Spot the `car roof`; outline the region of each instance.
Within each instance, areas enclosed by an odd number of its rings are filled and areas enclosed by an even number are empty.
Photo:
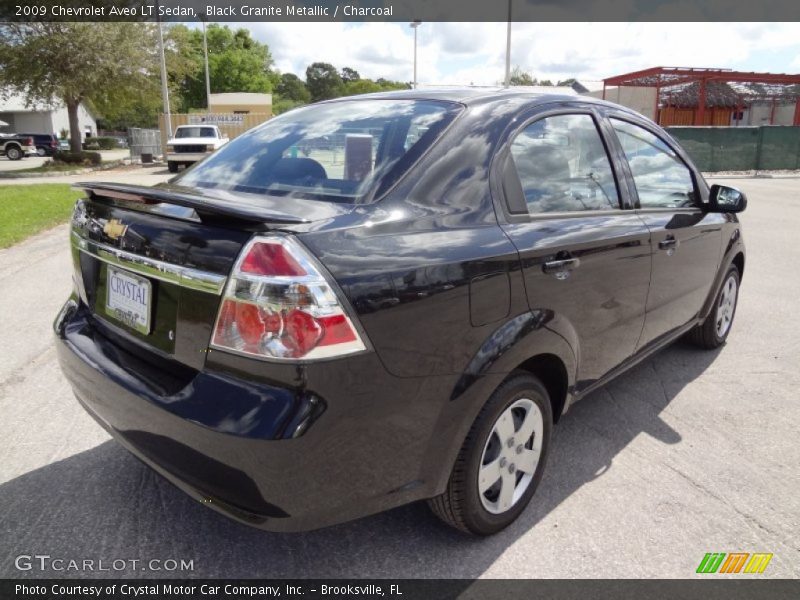
[[[584,95],[543,92],[540,87],[533,88],[522,86],[515,86],[508,88],[497,86],[478,87],[474,86],[462,86],[460,87],[438,87],[392,91],[337,98],[325,102],[333,102],[360,99],[400,99],[435,100],[457,102],[468,106],[500,103],[510,100],[523,101],[525,105],[532,106],[554,102],[569,102],[599,105],[613,107],[621,111],[636,115],[640,114],[625,107],[600,99]]]

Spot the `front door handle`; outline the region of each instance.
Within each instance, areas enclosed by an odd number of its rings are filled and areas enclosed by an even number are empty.
[[[679,244],[678,239],[677,241],[674,237],[670,237],[666,239],[659,242],[659,248],[663,250],[667,250],[676,248]]]
[[[543,271],[548,274],[559,273],[565,273],[579,267],[581,261],[577,258],[566,258],[564,259],[559,259],[548,261],[543,264]]]

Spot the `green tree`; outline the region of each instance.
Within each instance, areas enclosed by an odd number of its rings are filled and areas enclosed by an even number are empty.
[[[305,105],[305,103],[283,98],[278,95],[273,95],[272,110],[273,115],[278,115],[298,107]]]
[[[510,86],[530,86],[537,85],[537,80],[529,73],[523,70],[517,65],[511,72],[509,82]]]
[[[347,96],[354,95],[404,89],[408,89],[411,87],[408,84],[379,78],[378,80],[374,81],[370,79],[360,79],[355,81],[345,82],[343,95]]]
[[[382,87],[377,83],[369,79],[360,79],[358,80],[345,82],[343,95],[347,96],[354,95],[372,93],[383,91]]]
[[[332,64],[321,62],[315,62],[307,67],[306,72],[306,85],[313,101],[318,101],[337,97],[342,95],[344,90],[343,85],[343,81],[336,68]]]
[[[208,57],[211,92],[215,93],[236,92],[270,93],[275,79],[271,69],[273,62],[268,46],[252,38],[248,29],[231,30],[227,25],[211,24],[207,28]],[[188,29],[185,25],[177,24],[169,28],[168,45],[172,53],[171,63],[168,67],[171,79],[177,88],[180,99],[180,109],[185,112],[191,109],[207,107],[202,29]]]
[[[341,71],[341,77],[344,83],[348,83],[357,81],[361,79],[360,74],[355,70],[349,67],[344,67]]]
[[[129,90],[123,93],[104,94],[93,103],[98,115],[98,128],[110,130],[125,130],[132,127],[154,128],[158,126],[158,115],[163,109],[159,75],[148,80],[143,80],[141,87]]]
[[[386,91],[407,89],[411,89],[411,84],[403,82],[389,80],[382,78],[378,78],[376,82],[381,88],[382,91]]]
[[[311,95],[303,81],[296,75],[292,73],[285,73],[280,76],[280,82],[275,86],[275,91],[282,99],[292,101],[299,103],[308,103],[311,99]]]
[[[16,23],[0,23],[0,83],[7,89],[20,91],[31,104],[38,102],[63,102],[67,109],[70,127],[70,143],[72,151],[81,151],[81,135],[78,119],[79,105],[85,101],[92,101],[98,106],[104,106],[146,87],[158,68],[154,25],[145,23],[20,22]]]

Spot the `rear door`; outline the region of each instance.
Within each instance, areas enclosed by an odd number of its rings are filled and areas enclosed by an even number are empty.
[[[701,197],[703,190],[693,173],[670,142],[645,123],[621,114],[610,116],[609,121],[624,154],[634,187],[633,193],[636,211],[651,232],[652,279],[647,302],[645,325],[638,346],[643,347],[660,337],[685,325],[698,314],[708,294],[718,267],[721,253],[721,231],[724,215],[708,213],[702,210]]]
[[[579,365],[578,388],[585,388],[633,354],[644,320],[644,310],[650,277],[649,231],[631,208],[627,186],[621,184],[599,127],[600,117],[592,108],[582,108],[562,108],[533,115],[512,133],[498,160],[502,162],[502,193],[508,213],[502,226],[520,252],[530,308],[562,322],[560,326],[577,338]]]

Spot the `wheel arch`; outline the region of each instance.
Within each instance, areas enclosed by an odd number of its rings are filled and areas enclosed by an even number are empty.
[[[493,392],[515,371],[529,372],[540,379],[551,397],[555,422],[568,408],[577,375],[577,349],[567,341],[576,333],[564,318],[546,310],[534,310],[523,313],[509,319],[491,333],[477,350],[455,383],[438,419],[437,428],[443,435],[430,442],[428,453],[442,457],[441,463],[432,464],[423,470],[422,480],[431,482],[431,496],[443,493],[457,456],[472,425]]]
[[[701,322],[710,314],[714,306],[714,301],[721,288],[725,275],[731,266],[735,266],[739,272],[740,282],[743,278],[745,262],[745,248],[740,234],[737,229],[732,238],[721,262],[720,266],[705,302],[700,312],[698,321]]]
[[[733,258],[732,262],[737,268],[739,272],[740,280],[743,278],[745,262],[744,252],[740,251]]]
[[[533,374],[541,380],[551,395],[554,411],[554,419],[558,419],[568,405],[568,397],[575,384],[577,369],[577,335],[569,323],[551,311],[540,310],[526,312],[508,320],[488,337],[475,353],[459,378],[451,394],[451,401],[456,401],[468,392],[487,399],[497,386],[498,374],[502,380],[516,370],[522,370]]]
[[[531,374],[541,381],[548,393],[553,415],[553,422],[557,423],[564,411],[566,404],[569,388],[569,377],[566,364],[555,354],[548,353],[533,356],[523,362],[516,367],[515,371],[524,371]]]

